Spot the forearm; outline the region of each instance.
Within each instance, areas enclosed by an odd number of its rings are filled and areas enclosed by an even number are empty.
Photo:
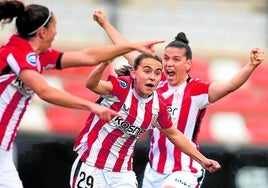
[[[127,43],[130,41],[122,35],[110,22],[106,21],[105,21],[101,27],[105,30],[106,33],[109,37],[113,43],[114,44],[122,44]],[[125,57],[133,66],[134,60],[140,53],[141,52],[135,50],[128,53],[124,54]]]
[[[105,31],[114,44],[122,44],[130,42],[106,19],[105,12],[102,10],[96,10],[93,15],[93,18]],[[134,61],[134,60],[140,53],[144,53],[152,55],[154,55],[154,51],[152,48],[153,46],[149,44],[149,45],[141,47],[140,49],[137,48],[129,53],[127,53],[124,55],[128,60],[132,65]],[[162,40],[155,43],[154,44],[165,42]],[[148,48],[149,46],[149,50],[148,52]],[[144,48],[145,47],[147,48]],[[138,51],[135,51],[136,50]]]
[[[206,157],[200,153],[188,139],[179,131],[177,131],[181,133],[178,133],[178,134],[171,137],[169,139],[174,145],[184,153],[196,161],[201,164],[205,161]]]
[[[110,22],[106,21],[102,24],[101,28],[102,27],[103,28],[111,40],[114,44],[120,44],[129,42],[127,38],[125,38],[113,25],[112,26]]]
[[[195,160],[201,164],[206,160],[206,157],[201,154],[187,138],[183,133],[176,128],[177,127],[172,126],[171,128],[165,129],[161,129],[161,130],[174,145],[184,153]]]
[[[172,127],[167,129],[161,130],[169,139],[176,147],[193,159],[199,163],[204,168],[210,172],[213,172],[219,169],[220,167],[219,163],[218,162],[207,158],[198,151],[189,140],[185,137],[183,133],[173,126]]]
[[[209,88],[209,100],[212,104],[213,103],[224,97],[234,91],[238,89],[248,80],[250,76],[256,68],[257,66],[250,63],[249,63],[246,65],[229,80],[224,82],[220,81],[215,82],[211,83],[210,87]]]
[[[64,53],[61,60],[61,64],[62,68],[74,67],[85,66],[93,66],[99,64],[100,62],[107,61],[111,59],[114,59],[119,56],[131,51],[135,49],[137,44],[131,43],[124,43],[126,44],[114,45],[109,45],[105,46],[88,48],[80,51],[68,51]]]
[[[43,90],[42,92],[36,94],[41,98],[41,99],[49,103],[60,106],[70,108],[83,110],[87,110],[91,111],[92,109],[92,102],[75,96],[71,94],[53,87],[49,87],[49,88]]]
[[[120,114],[119,113],[101,105],[84,99],[77,97],[63,91],[59,90],[55,88],[51,88],[46,92],[42,93],[42,95],[38,95],[40,98],[48,102],[56,105],[65,107],[69,108],[85,110],[89,111],[99,116],[99,118],[105,121],[109,121],[115,116],[120,116]],[[53,93],[52,95],[50,94]]]
[[[90,73],[86,81],[86,87],[89,89],[94,90],[98,85],[106,68],[108,65],[108,63],[101,63],[101,64],[94,68]]]
[[[229,80],[229,91],[234,91],[242,86],[249,78],[256,68],[257,66],[250,63],[247,64],[236,74]]]
[[[119,56],[123,55],[127,53],[137,49],[137,43],[133,43],[125,42],[127,43],[122,43],[110,46],[106,46],[102,48],[104,49],[93,48],[92,50],[88,50],[87,54],[91,56],[95,54],[95,61],[100,62],[108,61],[109,60],[114,59]]]

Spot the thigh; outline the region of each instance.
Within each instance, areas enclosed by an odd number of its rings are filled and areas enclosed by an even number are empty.
[[[80,161],[79,156],[75,161],[72,167],[71,174],[70,182],[71,188],[116,188],[120,187],[129,188],[137,188],[137,181],[135,173],[133,171],[123,172],[114,172],[90,166]]]
[[[107,174],[105,175],[109,174],[110,175],[106,177],[109,178],[109,188],[137,188],[138,186],[138,184],[135,172],[131,171],[127,171],[129,172],[106,172]]]
[[[0,149],[0,188],[23,188],[21,180],[20,180],[18,172],[14,164],[11,151],[5,151]]]
[[[142,183],[142,188],[160,188],[165,180],[168,176],[169,175],[162,174],[157,172],[153,169],[151,167],[149,163],[147,163],[144,173],[144,175]]]
[[[197,173],[185,172],[181,171],[177,171],[173,173],[165,180],[165,181],[162,186],[162,188],[195,188],[200,187],[204,178],[204,172]]]
[[[108,187],[107,184],[107,182],[104,176],[103,175],[102,170],[88,165],[82,162],[78,159],[74,162],[71,172],[70,180],[70,184],[71,188],[103,188]]]

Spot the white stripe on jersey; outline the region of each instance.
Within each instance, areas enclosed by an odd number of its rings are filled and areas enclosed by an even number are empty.
[[[146,111],[145,107],[146,107],[147,102],[151,100],[151,98],[147,99],[143,99],[136,95],[134,91],[130,90],[128,94],[124,103],[119,111],[125,118],[129,115],[128,113],[131,108],[135,109],[138,118],[135,117],[134,121],[131,125],[136,127],[140,127],[145,119],[144,116]],[[102,145],[106,139],[110,136],[111,132],[119,128],[113,124],[106,123],[102,127],[99,133],[97,138],[92,145],[92,149],[90,151],[86,161],[87,164],[94,166],[98,158],[99,151],[103,148]],[[119,158],[119,153],[122,147],[127,141],[129,142],[130,135],[125,132],[122,136],[118,136],[114,143],[112,143],[109,154],[105,160],[105,164],[104,169],[112,170],[114,168],[115,162]],[[132,138],[132,142],[128,149],[126,149],[124,156],[124,160],[120,171],[128,171],[128,165],[130,158],[132,161],[132,156],[134,149],[134,145],[136,141],[136,138]],[[83,136],[82,140],[85,140],[88,136],[89,132],[93,130],[94,126],[97,122],[97,116],[95,116],[91,126],[88,132]],[[133,97],[139,101],[138,106],[133,106],[131,102]],[[152,125],[150,122],[150,126],[145,127],[142,129],[150,129]],[[107,100],[104,100],[105,104],[107,106]],[[108,106],[110,106],[114,103],[111,101],[108,102],[112,102]],[[159,105],[158,101],[155,105]],[[78,152],[81,153],[81,151]],[[157,101],[159,100],[154,100]],[[158,108],[153,108],[156,109]]]
[[[208,99],[207,89],[209,84],[202,82],[199,80],[191,80],[190,83],[186,82],[177,87],[172,87],[165,81],[161,82],[160,87],[167,91],[162,91],[162,94],[166,101],[168,110],[172,118],[172,121],[175,126],[179,128],[192,143],[195,147],[197,144],[192,141],[195,132],[198,127],[196,127],[197,119],[201,115],[202,109],[206,107],[209,104]],[[151,145],[149,157],[152,161],[150,161],[153,168],[161,173],[170,174],[175,170],[180,169],[186,171],[190,171],[196,169],[198,170],[202,168],[198,163],[194,161],[187,155],[183,153],[174,146],[158,129],[153,129],[153,136],[151,140]],[[178,155],[174,156],[176,152]],[[195,84],[193,86],[189,84]],[[196,90],[193,93],[192,90]],[[161,142],[161,145],[157,144]]]
[[[198,108],[199,105],[197,106],[195,105],[191,105],[190,108],[188,117],[187,121],[187,125],[185,129],[184,134],[187,138],[191,139],[193,136],[194,131],[195,127],[196,119],[198,117],[199,109],[208,104],[208,95],[206,94],[202,94],[200,95],[191,97],[192,101],[193,104],[200,104],[200,99],[202,99],[203,103],[201,106],[201,107]]]
[[[90,126],[89,129],[90,130],[86,132],[81,139],[79,143],[79,145],[75,146],[74,147],[74,151],[77,151],[79,155],[80,154],[83,154],[88,148],[87,149],[87,144],[86,144],[88,140],[88,135],[94,127],[95,126]],[[98,120],[99,122],[99,118],[98,116],[94,116],[94,118],[92,124],[95,125]]]
[[[143,132],[151,128],[156,121],[160,121],[162,127],[166,128],[171,126],[165,106],[162,108],[160,103],[159,94],[155,91],[151,97],[145,99],[138,96],[135,90],[131,90],[131,82],[125,83],[128,87],[122,87],[119,85],[117,89],[121,89],[122,93],[118,93],[118,97],[112,97],[109,95],[103,96],[104,99],[100,103],[108,108],[112,108],[117,111],[124,117],[122,118],[116,117],[109,123],[99,120],[95,114],[92,120],[93,113],[86,124],[86,125],[77,138],[75,144],[75,148],[81,156],[81,160],[92,166],[99,168],[106,169],[119,172],[128,171],[132,169],[134,146],[137,139],[141,132]]]
[[[11,52],[7,57],[7,62],[8,64],[14,72],[18,75],[20,70],[20,67],[18,63],[12,54]]]
[[[22,97],[17,107],[11,116],[8,123],[7,128],[3,136],[1,144],[1,148],[6,150],[7,149],[13,134],[15,133],[16,135],[17,129],[16,131],[17,122],[20,121],[21,115],[24,111],[25,103],[28,99],[28,97]],[[2,116],[8,107],[10,101],[13,97],[18,91],[15,89],[10,85],[8,85],[2,93],[0,97],[0,121],[2,121]]]
[[[16,77],[16,75],[14,74],[7,74],[5,75],[1,75],[0,78],[0,83],[5,81],[12,77]]]

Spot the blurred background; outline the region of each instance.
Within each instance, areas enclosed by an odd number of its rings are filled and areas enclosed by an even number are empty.
[[[168,42],[174,39],[177,33],[182,31],[186,33],[193,51],[193,66],[191,72],[191,77],[198,77],[203,80],[212,81],[228,79],[249,61],[249,54],[251,49],[258,47],[267,51],[268,41],[268,0],[132,0],[34,0],[24,0],[25,4],[35,3],[42,4],[50,8],[56,16],[58,32],[53,47],[63,51],[81,49],[86,47],[107,45],[111,43],[105,33],[92,18],[93,11],[97,9],[104,9],[109,19],[118,30],[131,41],[163,39]],[[213,105],[209,106],[201,128],[199,139],[202,153],[219,161],[223,169],[213,174],[207,174],[203,187],[242,188],[268,188],[268,182],[268,65],[267,56],[266,61],[258,68],[243,87]],[[84,125],[88,112],[67,109],[55,106],[42,101],[35,96],[23,120],[14,150],[17,154],[16,161],[22,179],[26,188],[37,187],[63,188],[68,186],[70,167],[76,155],[72,150],[72,145],[75,138]],[[49,71],[44,74],[50,84],[84,98],[95,101],[97,96],[85,88],[85,81],[91,68],[72,68],[61,71]],[[140,182],[147,158],[149,134],[143,134],[139,140],[135,150],[134,168]],[[1,30],[0,41],[2,45],[14,31],[14,24],[7,24]],[[127,61],[121,57],[115,60],[115,67],[119,66]],[[155,46],[159,56],[166,43]],[[113,66],[105,74],[113,73]]]

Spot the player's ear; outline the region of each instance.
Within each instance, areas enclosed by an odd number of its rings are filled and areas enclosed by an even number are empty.
[[[130,72],[131,77],[134,79],[136,79],[136,71],[133,69],[131,69]]]
[[[185,68],[187,72],[191,69],[192,61],[193,60],[188,59],[190,60],[187,60],[185,64]]]
[[[48,30],[44,27],[40,27],[42,28],[38,29],[37,33],[40,38],[43,39],[45,38],[47,31]]]

